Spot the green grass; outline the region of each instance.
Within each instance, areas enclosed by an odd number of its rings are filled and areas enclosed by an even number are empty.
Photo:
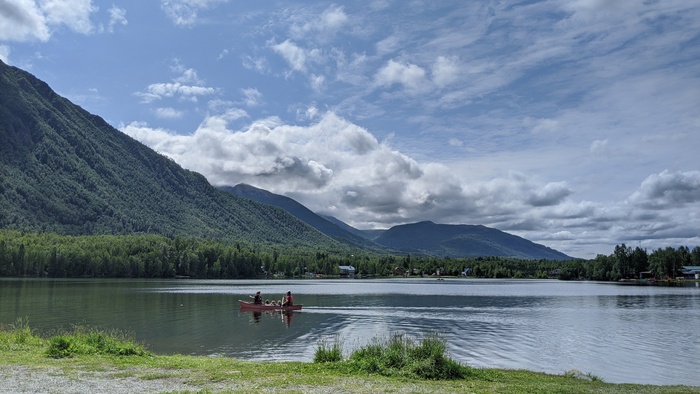
[[[142,345],[137,344],[132,340],[121,333],[116,331],[111,331],[105,332],[99,329],[78,326],[73,329],[73,332],[54,336],[49,339],[49,345],[45,352],[46,357],[59,358],[72,357],[78,355],[93,355],[100,354],[105,355],[128,356],[145,356],[149,354]]]
[[[445,351],[444,342],[435,336],[427,336],[418,342],[402,335],[394,335],[386,341],[377,340],[343,358],[342,347],[337,338],[333,344],[318,342],[324,356],[316,362],[249,362],[230,358],[175,355],[154,355],[120,333],[77,327],[72,330],[43,337],[33,332],[25,321],[18,321],[14,324],[0,327],[0,379],[8,368],[17,367],[29,368],[33,374],[44,373],[54,376],[63,376],[73,381],[93,377],[147,381],[159,380],[183,382],[193,387],[193,392],[279,392],[292,393],[323,392],[364,393],[386,392],[479,393],[700,393],[700,387],[678,386],[661,386],[605,383],[599,379],[582,379],[571,373],[556,375],[517,370],[486,369],[463,366],[450,360]],[[63,348],[56,343],[71,343],[77,350],[68,352],[68,357],[56,358],[47,350],[53,347]]]
[[[314,362],[318,363],[337,362],[342,361],[342,347],[338,336],[335,336],[333,344],[329,344],[323,339],[320,340],[314,356]]]
[[[315,362],[340,362],[351,371],[357,373],[372,373],[387,376],[397,376],[421,379],[440,380],[463,379],[470,375],[472,369],[462,365],[447,356],[445,342],[435,334],[430,334],[418,342],[403,334],[398,333],[391,335],[385,342],[375,337],[371,343],[353,352],[346,361],[342,361],[342,350],[337,338],[332,347],[322,342],[316,352]]]

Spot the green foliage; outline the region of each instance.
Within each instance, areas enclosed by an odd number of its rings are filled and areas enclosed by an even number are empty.
[[[141,345],[137,344],[120,333],[116,331],[105,332],[94,328],[89,329],[82,327],[76,327],[72,333],[58,335],[54,336],[49,339],[49,345],[45,353],[46,356],[52,358],[63,358],[72,357],[78,355],[93,355],[98,354],[103,355],[126,356],[143,356],[151,354]]]
[[[381,254],[333,253],[312,248],[269,246],[219,240],[164,236],[148,234],[72,236],[49,233],[34,233],[0,229],[0,276],[169,278],[182,277],[219,279],[256,278],[267,276],[297,277],[312,273],[337,277],[339,265],[354,265],[360,277],[413,276],[458,276],[469,267],[473,276],[491,278],[556,278],[564,280],[617,280],[621,278],[621,266],[615,253],[608,256],[599,255],[593,260],[560,261],[556,260],[526,260],[499,257],[445,258],[406,255],[402,257]],[[683,265],[700,265],[700,246],[691,250],[686,247],[659,249],[649,254],[641,248],[630,249],[623,245],[616,250],[628,258],[625,271],[628,277],[638,277],[640,272],[651,271],[658,278],[675,276]]]
[[[632,248],[622,244],[616,246],[613,253],[609,255],[598,255],[595,259],[586,261],[577,261],[563,268],[558,279],[581,279],[607,281],[616,281],[622,279],[635,279],[640,277],[640,273],[650,271],[652,276],[658,279],[675,278],[680,272],[682,266],[700,265],[700,246],[696,246],[691,250],[686,246],[660,248],[649,253],[640,247]]]
[[[403,334],[393,334],[385,343],[374,337],[371,343],[353,352],[347,362],[354,370],[370,373],[375,373],[388,376],[401,376],[434,380],[462,379],[470,375],[471,369],[449,358],[446,354],[446,345],[435,333],[427,336],[417,343]]]
[[[333,343],[329,345],[324,339],[320,341],[314,355],[314,363],[320,363],[337,362],[342,361],[342,348],[339,337],[336,336]]]
[[[40,345],[42,340],[34,334],[29,326],[28,321],[20,317],[16,322],[7,326],[0,324],[0,349],[6,350],[19,349]]]

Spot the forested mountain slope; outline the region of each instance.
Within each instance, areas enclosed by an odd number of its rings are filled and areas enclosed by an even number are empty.
[[[294,216],[315,228],[319,231],[336,240],[363,248],[368,248],[381,249],[379,246],[368,239],[348,231],[340,226],[313,212],[298,202],[286,196],[280,195],[245,184],[239,184],[235,186],[226,186],[220,187],[220,189],[234,194],[240,197],[251,199],[261,203],[273,205],[284,209]]]
[[[0,227],[23,230],[56,232],[66,234],[122,234],[138,232],[199,237],[243,240],[259,243],[280,243],[293,246],[338,249],[342,246],[281,209],[234,196],[210,185],[202,175],[183,169],[179,165],[112,127],[101,118],[91,114],[57,94],[46,84],[23,70],[9,66],[0,61]]]
[[[439,256],[462,257],[494,256],[527,259],[573,260],[573,258],[555,250],[514,235],[495,229],[479,225],[455,225],[437,224],[428,221],[392,227],[373,239],[376,243],[391,248],[413,253]]]

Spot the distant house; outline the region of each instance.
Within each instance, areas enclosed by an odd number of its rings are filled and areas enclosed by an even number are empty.
[[[340,277],[350,278],[354,278],[356,270],[353,266],[339,266],[339,273]]]
[[[683,266],[682,269],[683,278],[686,279],[700,279],[700,266]]]

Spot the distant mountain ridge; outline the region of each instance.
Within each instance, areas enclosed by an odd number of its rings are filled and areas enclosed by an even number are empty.
[[[33,231],[44,231],[75,235],[149,233],[247,241],[263,244],[281,244],[337,250],[346,248],[279,208],[235,196],[216,189],[200,174],[182,168],[172,160],[156,152],[114,128],[98,116],[91,114],[57,94],[44,82],[23,70],[9,66],[0,61],[0,227]]]
[[[529,259],[571,260],[573,258],[555,250],[508,233],[481,225],[457,225],[437,224],[428,221],[395,226],[387,230],[359,230],[335,218],[316,214],[293,199],[245,184],[240,184],[233,187],[220,188],[256,201],[281,207],[325,234],[339,240],[350,239],[359,245],[365,245],[358,238],[373,240],[372,245],[378,245],[397,252],[444,257],[468,257],[493,256]]]
[[[417,223],[395,226],[385,231],[373,240],[379,244],[390,248],[408,252],[446,257],[466,257],[495,256],[528,259],[572,260],[572,257],[543,245],[534,243],[526,239],[495,229],[479,225],[459,225],[437,224],[427,221]]]

